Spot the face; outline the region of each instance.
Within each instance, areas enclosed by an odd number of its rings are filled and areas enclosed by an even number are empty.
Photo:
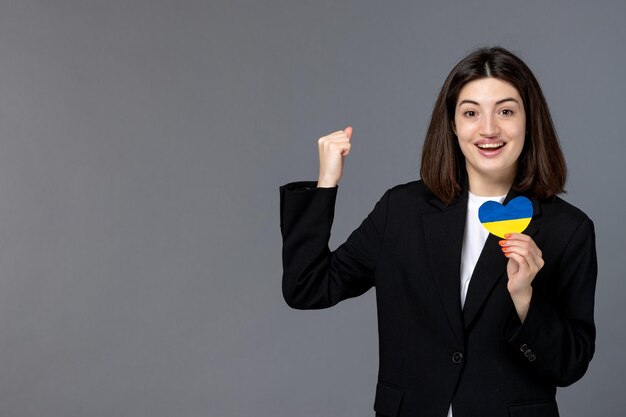
[[[508,187],[513,183],[517,168],[517,162],[524,144],[526,125],[526,117],[522,100],[516,88],[507,82],[491,77],[472,81],[463,86],[456,103],[454,120],[455,126],[454,130],[466,162],[470,186],[477,181],[483,182],[509,182]]]

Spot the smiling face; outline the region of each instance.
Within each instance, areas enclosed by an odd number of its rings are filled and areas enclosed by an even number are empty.
[[[509,83],[496,78],[489,77],[467,82],[460,91],[455,108],[454,129],[461,150],[465,158],[471,192],[480,195],[501,195],[506,193],[514,181],[517,169],[517,162],[524,145],[526,126],[526,118],[523,102],[517,90]]]

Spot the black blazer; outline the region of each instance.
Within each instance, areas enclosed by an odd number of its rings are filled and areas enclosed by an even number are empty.
[[[378,317],[379,351],[379,370],[374,409],[379,416],[445,417],[452,402],[454,417],[548,417],[559,416],[555,400],[556,387],[569,385],[583,376],[594,353],[595,329],[593,317],[595,284],[597,271],[593,222],[583,213],[559,198],[546,202],[533,200],[534,216],[525,234],[531,235],[542,252],[545,264],[533,281],[533,295],[525,323],[520,322],[507,289],[506,258],[502,255],[496,235],[489,235],[474,271],[463,311],[460,304],[460,261],[467,206],[467,192],[447,207],[428,191],[420,180],[389,189],[368,216],[343,244],[332,253],[328,247],[337,188],[316,188],[316,182],[297,182],[280,187],[280,214],[283,243],[283,295],[289,306],[299,309],[318,309],[332,306],[345,299],[358,296],[375,286]],[[513,190],[505,199],[505,203],[517,195]]]

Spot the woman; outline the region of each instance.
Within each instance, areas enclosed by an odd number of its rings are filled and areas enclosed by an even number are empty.
[[[563,191],[566,175],[565,163],[543,94],[531,70],[517,57],[503,48],[477,49],[458,63],[446,79],[435,105],[423,148],[420,179],[388,190],[360,226],[332,253],[328,247],[336,194],[345,155],[349,154],[352,127],[319,139],[320,174],[317,182],[297,182],[280,187],[283,246],[283,295],[290,306],[300,309],[325,308],[376,287],[380,362],[374,409],[377,416],[464,417],[559,416],[555,400],[556,386],[568,386],[583,376],[594,353],[595,329],[593,317],[595,284],[597,271],[593,223],[585,214],[556,196]],[[488,199],[506,203],[516,196],[527,196],[533,203],[533,217],[524,234],[512,233],[501,239],[487,233],[478,220],[477,208]]]

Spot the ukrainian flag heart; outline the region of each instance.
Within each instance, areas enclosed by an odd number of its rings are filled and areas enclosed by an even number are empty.
[[[533,209],[531,201],[525,197],[521,196],[513,199],[505,206],[495,201],[487,201],[481,205],[478,212],[479,220],[489,232],[504,239],[506,234],[511,233],[522,233],[530,223],[533,213]]]

